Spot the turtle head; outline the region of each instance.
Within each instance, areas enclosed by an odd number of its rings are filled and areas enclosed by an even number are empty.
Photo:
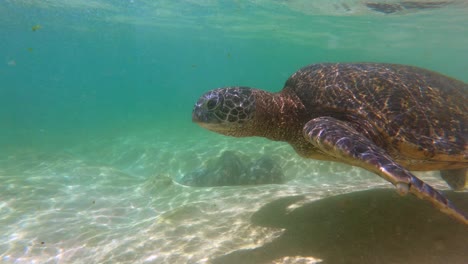
[[[192,121],[209,130],[226,135],[237,136],[250,136],[249,129],[246,129],[254,118],[256,105],[255,98],[254,89],[243,87],[226,87],[212,90],[202,95],[195,105],[192,114]]]

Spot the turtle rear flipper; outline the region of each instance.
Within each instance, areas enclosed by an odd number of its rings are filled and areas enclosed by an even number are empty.
[[[468,188],[468,168],[461,168],[463,169],[448,170],[444,170],[440,171],[441,176],[453,190],[457,191],[461,191],[466,188]]]
[[[321,151],[336,158],[341,161],[353,165],[358,166],[373,172],[390,182],[396,187],[398,192],[403,195],[409,191],[419,198],[430,202],[441,211],[461,222],[468,225],[468,218],[459,210],[443,195],[431,186],[419,179],[410,172],[395,162],[386,151],[375,144],[357,131],[352,126],[345,122],[331,117],[321,117],[310,120],[304,127],[303,134],[307,141],[311,143]]]

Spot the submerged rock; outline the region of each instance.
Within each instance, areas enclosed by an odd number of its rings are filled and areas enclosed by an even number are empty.
[[[175,181],[181,184],[191,186],[205,187],[218,186],[252,185],[265,184],[276,184],[284,182],[284,176],[282,170],[270,156],[263,156],[259,159],[252,162],[247,158],[242,159],[239,154],[232,151],[224,151],[218,158],[208,161],[205,165],[190,173],[184,175]]]
[[[243,248],[213,258],[210,262],[214,264],[247,263],[253,264],[264,263],[284,263],[287,258],[297,256],[323,260],[319,263],[346,264],[369,264],[373,263],[386,264],[403,263],[407,264],[434,263],[466,264],[468,259],[468,227],[455,221],[417,198],[409,195],[401,197],[392,189],[372,189],[328,197],[307,203],[304,196],[292,196],[279,198],[265,205],[254,213],[251,218],[251,225],[284,230],[281,235],[260,246]],[[458,192],[445,192],[447,196],[463,208],[468,207],[468,193]],[[303,263],[294,258],[292,263]]]

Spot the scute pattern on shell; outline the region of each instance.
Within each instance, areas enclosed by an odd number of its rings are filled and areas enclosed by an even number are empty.
[[[284,90],[292,90],[300,99],[307,110],[310,119],[321,116],[332,116],[351,123],[360,132],[365,134],[371,131],[379,131],[379,134],[367,135],[395,156],[404,156],[406,151],[408,156],[419,156],[423,159],[454,159],[454,161],[468,160],[468,85],[462,82],[431,71],[411,66],[391,64],[357,63],[359,64],[315,64],[300,69],[287,80]]]

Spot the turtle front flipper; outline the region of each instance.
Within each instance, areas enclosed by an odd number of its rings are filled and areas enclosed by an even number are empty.
[[[409,191],[421,199],[427,200],[444,213],[467,225],[468,225],[468,217],[454,206],[445,196],[432,187],[416,177],[410,172],[395,162],[386,151],[367,138],[347,123],[331,117],[321,117],[310,120],[304,127],[303,132],[305,138],[321,151],[328,155],[335,157],[340,161],[351,165],[358,166],[375,173],[390,182],[396,187],[398,192],[403,195]]]
[[[441,176],[453,190],[457,191],[461,191],[466,188],[468,188],[468,168],[461,168],[463,169],[445,170],[440,171]]]

